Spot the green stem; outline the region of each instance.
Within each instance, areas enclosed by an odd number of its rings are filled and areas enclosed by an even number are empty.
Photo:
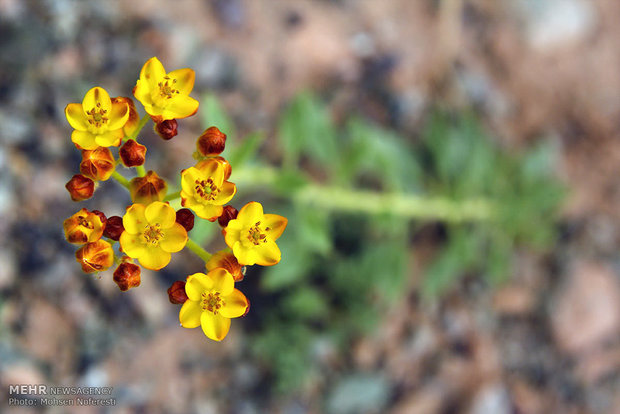
[[[198,256],[206,263],[209,261],[212,255],[195,242],[190,238],[188,238],[186,245],[187,249],[188,248],[194,253]]]
[[[147,174],[146,173],[144,165],[140,165],[135,167],[136,169],[137,176],[142,177],[143,177]]]
[[[180,191],[179,191],[177,192],[176,192],[169,194],[164,197],[164,201],[171,201],[176,199],[180,197]]]
[[[114,171],[111,176],[113,178],[120,184],[126,188],[128,191],[130,186],[129,184],[129,181],[119,173],[116,171]]]
[[[131,136],[127,137],[128,140],[132,139],[135,140],[143,128],[146,124],[151,118],[148,114],[145,114],[140,120],[136,130],[134,132]]]

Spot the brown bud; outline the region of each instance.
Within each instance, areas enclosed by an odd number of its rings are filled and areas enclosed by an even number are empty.
[[[94,181],[80,174],[78,174],[73,176],[69,182],[65,186],[69,193],[73,201],[80,201],[88,199],[93,196],[94,190]]]
[[[223,251],[219,251],[212,256],[206,264],[207,271],[210,271],[216,268],[223,268],[229,272],[233,277],[236,282],[243,280],[245,273],[244,267],[238,261],[232,252],[225,250],[221,250]]]
[[[227,205],[222,208],[224,209],[223,210],[222,214],[218,219],[218,223],[219,223],[221,227],[225,228],[230,220],[236,219],[238,214],[238,210],[232,206],[231,205]]]
[[[200,136],[197,140],[197,149],[200,154],[204,156],[214,156],[219,154],[224,151],[225,147],[226,138],[226,134],[222,133],[217,127],[213,126],[206,129]]]
[[[80,164],[80,170],[81,174],[95,181],[105,181],[111,176],[115,169],[115,160],[110,150],[105,147],[99,147],[93,150],[82,150],[82,160]]]
[[[143,165],[145,161],[145,156],[147,148],[134,140],[130,139],[124,144],[123,144],[119,150],[119,155],[124,166],[129,167],[133,167]]]
[[[97,240],[97,241],[85,244],[76,253],[76,261],[81,264],[83,272],[92,273],[102,271],[112,266],[114,259],[114,253],[111,245],[107,242],[103,240]]]
[[[131,259],[126,256],[122,260],[122,262],[113,273],[113,280],[117,285],[122,292],[126,291],[134,287],[138,287],[141,282],[141,267],[131,262]]]
[[[116,102],[125,103],[128,105],[129,113],[129,117],[123,128],[124,136],[132,136],[135,132],[138,126],[140,118],[134,103],[132,99],[128,97],[116,97],[112,99],[112,103]]]
[[[112,216],[107,219],[103,234],[104,236],[113,240],[118,241],[121,235],[124,230],[122,219],[120,216]]]
[[[192,230],[194,226],[194,214],[190,210],[186,208],[181,208],[176,213],[176,222],[182,225],[185,229],[188,232]]]
[[[155,124],[154,128],[156,132],[162,139],[166,140],[170,140],[178,134],[177,128],[178,124],[176,119],[172,119],[170,120],[166,120]]]
[[[182,304],[189,299],[185,291],[185,287],[186,281],[175,281],[168,289],[167,291],[169,298],[170,303],[175,304]]]
[[[145,177],[136,177],[130,181],[130,194],[133,202],[147,205],[155,201],[163,201],[166,194],[167,188],[166,182],[162,179],[153,171],[148,171]]]
[[[91,212],[83,207],[82,209],[64,221],[63,225],[65,236],[68,242],[75,244],[84,244],[88,242],[93,242],[101,238],[105,224],[105,215],[102,219],[97,213],[101,213],[96,211]]]

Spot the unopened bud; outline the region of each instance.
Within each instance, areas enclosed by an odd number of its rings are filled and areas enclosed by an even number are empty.
[[[80,201],[88,199],[93,196],[94,190],[94,181],[80,174],[78,174],[73,176],[69,182],[65,186],[69,193],[73,201]]]
[[[182,304],[189,299],[185,291],[185,287],[186,281],[175,281],[168,289],[167,291],[170,303],[175,304]]]
[[[238,213],[237,209],[230,205],[225,205],[223,209],[222,215],[218,218],[218,222],[222,228],[228,227],[227,226],[229,221],[237,218]]]
[[[209,260],[206,264],[206,269],[210,271],[216,268],[223,268],[229,272],[233,277],[236,282],[243,280],[245,273],[245,268],[238,261],[232,252],[223,250],[214,254]]]
[[[121,291],[126,291],[134,287],[138,287],[141,282],[141,271],[140,266],[130,262],[131,259],[124,257],[122,262],[113,273],[113,280],[117,285]]]
[[[125,103],[128,105],[129,113],[128,119],[123,128],[124,136],[133,136],[139,124],[140,117],[137,111],[134,103],[132,99],[128,97],[116,97],[112,99],[112,103],[116,102]]]
[[[206,129],[200,136],[197,140],[197,149],[200,154],[204,156],[214,156],[219,154],[224,151],[227,135],[222,133],[217,127],[213,126]]]
[[[81,264],[82,270],[86,273],[92,273],[102,271],[112,266],[114,259],[114,253],[111,245],[107,242],[103,240],[96,240],[98,241],[88,243],[81,247],[76,253],[76,261]]]
[[[80,170],[81,174],[95,181],[105,181],[111,176],[115,169],[115,160],[110,150],[105,147],[99,147],[93,150],[82,150],[82,160],[80,164]]]
[[[124,144],[123,144],[119,150],[119,155],[124,166],[129,167],[134,167],[139,166],[144,164],[145,160],[145,156],[147,148],[134,140],[130,139]]]
[[[93,242],[100,239],[103,233],[103,229],[105,225],[105,216],[101,219],[99,215],[84,208],[83,208],[64,221],[63,226],[66,239],[71,243],[76,244],[84,244],[89,242]]]
[[[136,177],[130,181],[130,194],[133,202],[147,205],[155,201],[163,201],[166,194],[167,188],[166,182],[162,179],[153,171],[148,171],[145,177]]]
[[[178,124],[176,119],[172,119],[156,123],[154,128],[156,132],[162,139],[166,140],[170,140],[178,134],[177,127],[178,129]]]
[[[122,219],[120,216],[110,216],[107,220],[103,233],[104,236],[113,240],[118,241],[121,235],[124,230]]]
[[[185,229],[188,232],[192,230],[194,226],[194,214],[190,210],[186,208],[181,208],[176,213],[176,222],[182,225]]]

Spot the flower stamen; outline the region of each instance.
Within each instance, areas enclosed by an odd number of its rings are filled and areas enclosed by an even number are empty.
[[[220,292],[216,292],[212,293],[203,292],[201,296],[202,296],[202,300],[201,307],[203,311],[207,311],[212,312],[215,316],[218,312],[218,310],[225,304],[220,296]]]
[[[175,94],[180,94],[179,90],[176,89],[172,86],[178,81],[175,79],[171,79],[168,75],[163,78],[165,82],[159,82],[158,85],[160,89],[160,96],[163,98],[170,99]]]
[[[195,180],[195,184],[196,184],[194,188],[197,194],[202,198],[208,201],[211,201],[215,199],[220,190],[215,184],[211,178],[206,179],[208,180]]]
[[[261,221],[257,221],[254,226],[249,229],[248,236],[248,240],[254,244],[255,245],[259,245],[262,241],[262,243],[266,243],[267,241],[267,237],[262,231],[260,227]],[[265,228],[265,231],[268,231],[269,228]]]
[[[142,235],[146,244],[150,244],[156,246],[158,245],[161,238],[163,238],[163,233],[160,227],[161,227],[159,223],[154,225],[150,225],[146,226],[144,231]]]
[[[108,119],[105,115],[106,115],[108,110],[101,108],[101,103],[97,102],[95,107],[85,113],[89,115],[88,122],[98,128],[99,128],[105,123],[107,123]]]

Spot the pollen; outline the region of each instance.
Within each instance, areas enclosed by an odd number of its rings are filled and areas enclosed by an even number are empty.
[[[258,245],[261,243],[266,243],[267,241],[267,237],[263,232],[260,227],[261,223],[259,220],[258,222],[256,222],[254,226],[249,229],[248,236],[248,240],[254,244],[254,245]],[[264,230],[269,230],[269,227]]]
[[[169,99],[173,97],[173,95],[180,93],[179,90],[174,88],[174,84],[178,81],[176,79],[172,79],[171,80],[169,76],[165,76],[163,82],[159,82],[158,85],[160,89],[160,93],[161,97]]]
[[[208,178],[207,180],[195,180],[195,186],[194,188],[197,194],[204,200],[211,201],[215,199],[220,190],[214,183],[212,179]]]
[[[208,311],[214,313],[212,314],[217,314],[219,309],[225,304],[220,296],[220,292],[216,292],[212,293],[203,292],[201,296],[202,296],[201,307],[204,311]]]
[[[103,124],[107,123],[108,119],[106,116],[108,110],[101,108],[101,103],[97,102],[95,107],[94,107],[85,113],[88,115],[88,122],[92,125],[98,128],[102,126]]]
[[[163,238],[163,234],[160,224],[156,224],[154,225],[147,225],[142,235],[145,243],[150,244],[154,246],[158,245],[160,240]]]
[[[77,218],[80,226],[84,227],[87,229],[93,229],[94,227],[94,225],[85,218],[87,217],[82,216],[78,216]]]

